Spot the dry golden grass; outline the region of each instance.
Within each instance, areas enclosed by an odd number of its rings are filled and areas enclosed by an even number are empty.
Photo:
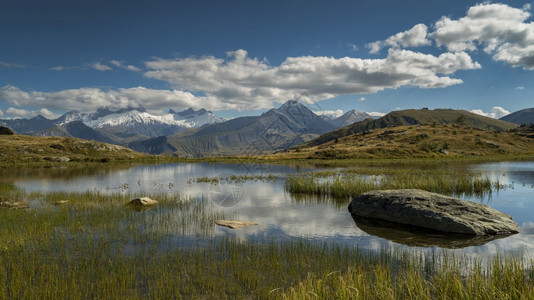
[[[355,159],[378,158],[437,158],[475,156],[521,155],[534,153],[534,139],[517,133],[509,132],[491,132],[463,125],[413,125],[392,127],[346,136],[317,146],[307,147],[300,146],[266,157],[273,159]]]
[[[23,163],[46,162],[60,162],[71,161],[90,162],[97,161],[101,162],[125,160],[129,160],[146,156],[145,154],[137,153],[130,149],[124,147],[97,142],[73,138],[55,137],[37,137],[22,135],[0,135],[0,163]]]

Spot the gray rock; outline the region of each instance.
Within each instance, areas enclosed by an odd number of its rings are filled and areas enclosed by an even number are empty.
[[[234,220],[218,220],[214,222],[220,226],[227,227],[232,229],[236,229],[246,227],[257,225],[258,225],[258,223],[246,221]]]
[[[70,158],[66,157],[54,157],[53,156],[52,161],[57,162],[69,162],[70,160]]]
[[[129,205],[138,206],[149,206],[153,205],[158,204],[158,201],[147,197],[140,197],[142,198],[137,198],[132,200],[128,203]]]
[[[354,198],[348,208],[353,217],[371,218],[396,223],[420,227],[443,232],[478,235],[490,235],[515,233],[519,232],[518,224],[513,221],[511,217],[486,205],[416,189],[406,189],[404,190],[384,190],[367,192]]]

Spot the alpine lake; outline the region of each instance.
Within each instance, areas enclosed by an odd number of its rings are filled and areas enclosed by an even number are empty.
[[[42,243],[51,243],[60,259],[73,263],[85,256],[104,256],[111,260],[134,259],[140,255],[166,256],[174,252],[210,252],[213,257],[226,253],[230,258],[234,250],[238,261],[249,259],[264,246],[270,249],[284,245],[277,255],[284,255],[284,246],[312,257],[311,265],[318,249],[325,251],[356,251],[365,255],[381,257],[386,253],[400,260],[406,254],[427,261],[431,257],[433,261],[446,257],[454,257],[453,262],[467,261],[469,266],[460,266],[461,279],[474,266],[493,264],[495,257],[519,257],[523,271],[531,275],[534,256],[534,161],[515,162],[410,164],[383,165],[376,167],[335,168],[246,163],[179,163],[97,166],[82,168],[57,167],[33,169],[0,169],[0,184],[4,190],[29,204],[29,208],[15,211],[30,224],[35,224]],[[405,178],[404,172],[423,181],[433,172],[464,174],[490,182],[485,190],[474,192],[454,192],[452,196],[488,205],[513,217],[520,227],[520,233],[508,236],[488,237],[454,236],[415,230],[389,224],[355,222],[347,209],[352,195],[335,196],[331,193],[302,193],[292,191],[289,180],[323,174],[314,178],[316,185],[351,178],[378,184],[387,182],[393,173]],[[187,291],[182,284],[179,291],[156,287],[147,283],[140,284],[139,273],[132,286],[125,286],[118,290],[106,289],[102,293],[79,290],[79,296],[119,295],[129,298],[155,296],[154,291],[166,290],[161,297],[186,295],[217,297],[216,283],[212,290],[201,283]],[[310,272],[346,272],[335,268],[325,268],[318,271],[311,269],[291,280],[283,279],[287,286],[275,280],[263,290],[243,287],[243,282],[233,290],[228,283],[221,283],[224,295],[248,293],[253,296],[291,297],[291,288],[309,279]],[[14,225],[8,235],[0,236],[0,259],[4,254],[4,273],[15,272],[6,265],[11,252],[20,248],[39,249],[29,228],[21,229]],[[18,290],[14,274],[0,277],[0,296],[24,296],[23,285]],[[160,201],[159,205],[140,210],[134,210],[125,205],[130,199],[145,196]],[[236,230],[216,225],[219,219],[251,221],[258,224]],[[50,261],[50,255],[36,249],[43,261]],[[4,218],[16,210],[0,210]],[[52,287],[49,296],[63,295]],[[62,281],[60,265],[57,277]],[[101,224],[110,221],[110,228]],[[108,269],[102,273],[114,273]],[[72,288],[68,283],[64,289]]]

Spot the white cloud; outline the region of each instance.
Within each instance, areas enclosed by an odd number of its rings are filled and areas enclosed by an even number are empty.
[[[149,89],[142,87],[114,90],[104,90],[97,88],[85,88],[57,91],[59,92],[43,92],[35,91],[27,92],[13,86],[0,87],[0,98],[17,107],[44,107],[50,110],[68,110],[95,111],[98,107],[107,106],[114,109],[130,107],[144,106],[153,110],[171,108],[187,108],[191,107],[197,109],[204,108],[213,110],[226,109],[232,108],[215,99],[207,97],[198,97],[188,92],[176,90],[159,90]],[[25,112],[12,110],[15,113],[20,116],[25,116]]]
[[[430,45],[431,41],[427,39],[428,31],[428,27],[423,24],[418,24],[406,31],[398,33],[388,38],[384,41],[377,41],[369,44],[366,46],[370,49],[370,53],[375,54],[379,52],[383,47],[388,46],[397,48],[402,47],[414,47]]]
[[[454,53],[447,53],[437,56],[405,50],[389,49],[387,57],[383,59],[364,59],[347,57],[341,58],[305,56],[288,58],[278,66],[271,66],[266,61],[248,57],[246,50],[229,51],[227,60],[211,56],[170,59],[157,59],[145,63],[149,71],[145,72],[146,77],[167,81],[174,87],[178,89],[204,93],[238,109],[259,109],[272,107],[274,102],[283,102],[289,99],[296,99],[309,103],[345,94],[364,94],[373,93],[386,89],[392,89],[404,86],[413,86],[421,88],[438,88],[462,83],[462,80],[448,76],[459,70],[475,69],[480,68],[479,64],[472,61],[470,56],[464,52]]]
[[[314,111],[315,114],[321,116],[327,116],[333,118],[337,118],[344,114],[343,110],[324,110],[322,111]]]
[[[347,46],[349,46],[352,52],[353,50],[354,52],[358,50],[359,49],[357,45],[356,44],[348,43],[347,42]]]
[[[534,23],[525,21],[530,17],[528,5],[520,9],[511,7],[505,4],[497,4],[484,3],[471,7],[468,11],[466,16],[457,20],[452,20],[446,16],[435,23],[435,31],[429,35],[436,40],[437,46],[444,46],[450,51],[476,51],[480,45],[486,53],[493,54],[493,60],[502,61],[512,66],[521,66],[527,69],[534,69]]]
[[[493,107],[491,111],[489,112],[484,112],[483,110],[479,109],[470,110],[472,111],[470,112],[480,115],[497,119],[499,119],[511,113],[510,112],[510,111],[503,109],[505,108],[499,107]]]
[[[11,107],[6,110],[6,114],[16,117],[26,118],[33,117],[37,115],[41,115],[49,119],[54,119],[59,117],[59,115],[52,112],[45,108],[43,108],[39,110],[30,110],[20,109]]]
[[[480,48],[486,53],[492,55],[494,60],[503,62],[515,67],[519,66],[534,71],[534,23],[526,21],[530,18],[531,5],[526,5],[521,8],[515,8],[505,4],[484,2],[469,8],[465,16],[456,20],[444,16],[433,25],[433,31],[429,33],[426,25],[418,24],[407,31],[401,32],[391,36],[385,40],[372,42],[367,45],[371,53],[378,53],[383,47],[401,48],[430,45],[433,39],[438,47],[444,46],[449,52],[463,52],[476,51]]]
[[[12,63],[11,63],[0,61],[0,67],[9,68],[25,68],[26,66],[20,64]]]
[[[373,117],[382,117],[386,115],[386,113],[380,112],[366,112]]]
[[[72,69],[72,67],[62,66],[57,66],[50,68],[50,70],[57,71],[63,71]]]
[[[4,113],[1,109],[0,112],[0,116],[4,115]]]
[[[99,62],[98,62],[91,64],[91,67],[99,71],[109,71],[113,69],[107,65],[103,64]]]
[[[362,102],[366,100],[366,97],[362,96],[359,98],[360,99],[358,100]]]
[[[132,71],[136,72],[140,72],[141,70],[141,69],[133,65],[126,65],[123,61],[115,60],[111,60],[110,63],[115,66],[121,68]]]
[[[516,90],[523,90],[526,88],[523,86],[520,86],[516,87]]]

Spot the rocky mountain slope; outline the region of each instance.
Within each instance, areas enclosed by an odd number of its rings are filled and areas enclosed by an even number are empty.
[[[94,113],[81,113],[77,111],[71,111],[54,120],[39,116],[29,119],[0,120],[0,125],[12,128],[16,133],[43,136],[68,136],[94,140],[109,143],[124,144],[134,141],[172,134],[205,125],[224,121],[225,120],[216,116],[211,112],[203,109],[197,111],[190,109],[180,112],[171,111],[162,115],[156,115],[149,113],[144,108],[130,108],[114,111],[104,108],[100,108]]]
[[[507,115],[499,119],[501,120],[517,124],[519,125],[526,124],[526,125],[534,123],[534,108],[529,108],[521,110],[520,110],[513,113]]]
[[[288,101],[277,109],[272,109],[257,117],[242,117],[219,123],[204,126],[200,128],[168,136],[138,142],[130,143],[129,147],[137,151],[155,154],[170,153],[177,155],[194,157],[232,155],[248,155],[268,153],[294,146],[317,137],[321,134],[335,129],[336,127],[315,114],[305,106],[295,101]]]

